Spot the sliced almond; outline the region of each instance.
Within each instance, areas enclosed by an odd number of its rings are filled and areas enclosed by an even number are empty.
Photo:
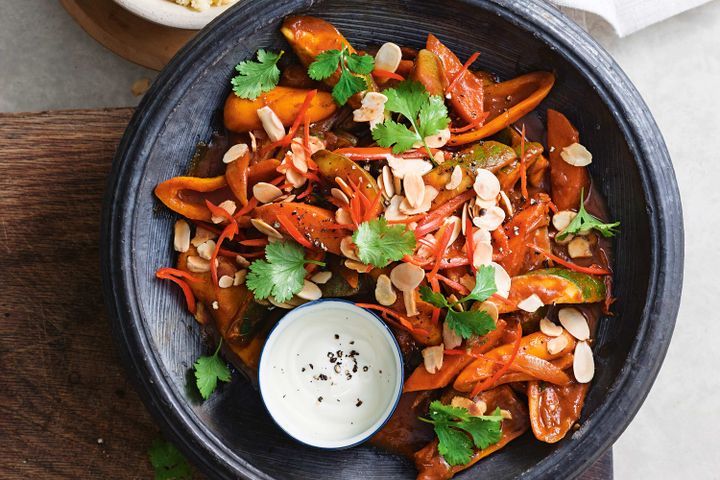
[[[394,178],[391,170],[388,165],[384,165],[382,169],[382,173],[383,187],[385,193],[389,200],[391,198],[395,195]]]
[[[425,277],[425,271],[422,267],[409,263],[401,263],[393,268],[390,273],[390,277],[392,284],[402,292],[411,291],[418,287],[419,285]]]
[[[500,265],[494,262],[489,264],[495,268],[495,281],[497,290],[497,294],[505,298],[507,298],[509,294],[512,282],[511,278],[504,268]]]
[[[443,364],[444,351],[444,347],[441,343],[441,345],[437,346],[428,347],[422,350],[422,354],[424,362],[424,366],[428,373],[433,374],[437,372],[441,369]]]
[[[389,98],[382,93],[369,91],[364,94],[360,108],[353,111],[353,120],[356,122],[371,122],[375,123],[382,122],[384,119],[385,104]]]
[[[440,165],[444,163],[447,157],[444,151],[437,151],[433,156],[433,160],[434,160],[436,164]]]
[[[449,140],[451,136],[451,131],[447,128],[440,130],[434,134],[424,138],[425,144],[430,148],[441,148],[446,145]]]
[[[448,322],[443,322],[443,327],[442,331],[443,343],[447,349],[454,349],[462,344],[463,338],[455,330],[450,327]]]
[[[198,256],[188,256],[186,262],[187,267],[190,272],[197,273],[204,273],[210,271],[210,265],[209,261]]]
[[[384,216],[386,220],[393,221],[405,220],[408,216],[400,211],[400,207],[405,201],[405,197],[398,195],[394,195],[390,200],[390,202],[385,211]]]
[[[552,219],[552,223],[556,230],[560,232],[566,229],[578,213],[568,210],[564,210],[558,212],[553,215]]]
[[[271,304],[279,308],[290,310],[296,307],[293,305],[289,303],[282,302],[278,302],[273,296],[269,296],[267,299]]]
[[[391,72],[396,72],[402,58],[402,52],[400,48],[397,44],[390,42],[385,42],[378,50],[375,56],[375,64],[374,68]]]
[[[211,231],[201,227],[197,227],[196,230],[195,235],[191,241],[191,244],[196,247],[197,247],[208,240],[217,238],[217,235]]]
[[[432,163],[426,160],[420,159],[407,159],[396,157],[389,155],[387,158],[387,164],[391,169],[394,176],[395,177],[402,180],[407,173],[414,173],[422,176],[429,172],[433,167]]]
[[[190,244],[190,226],[185,220],[181,219],[175,222],[174,229],[174,247],[175,251],[182,252],[187,252],[189,248]]]
[[[465,274],[460,277],[458,281],[465,287],[470,291],[472,291],[476,285],[476,281],[474,276],[467,274]]]
[[[492,232],[502,225],[505,218],[505,212],[501,207],[493,206],[483,210],[480,215],[475,217],[473,220],[473,224],[479,228],[485,229]]]
[[[400,212],[409,215],[414,215],[427,212],[432,205],[432,201],[437,197],[439,193],[437,189],[429,185],[426,185],[423,199],[420,205],[416,207],[412,207],[407,199],[402,203],[400,204],[399,208]]]
[[[296,195],[292,194],[290,195],[288,195],[279,202],[282,203],[287,203],[295,201]]]
[[[302,173],[307,173],[308,169],[307,154],[302,143],[297,141],[293,140],[290,145],[291,151],[290,159],[297,170]]]
[[[219,302],[217,301],[213,301],[212,303],[212,307],[214,310],[218,310],[219,308]]]
[[[540,298],[537,294],[534,293],[522,300],[517,303],[517,307],[522,310],[527,312],[532,313],[536,311],[544,305],[543,301]]]
[[[315,273],[310,279],[315,283],[318,284],[325,284],[331,279],[333,275],[331,271],[323,271]]]
[[[462,207],[461,222],[461,230],[463,235],[467,235],[466,230],[468,214],[468,204],[464,203]]]
[[[234,276],[224,275],[219,278],[218,282],[218,286],[221,288],[228,288],[234,285]]]
[[[225,200],[217,206],[232,215],[235,213],[237,207],[235,202],[231,200]],[[225,217],[212,215],[211,219],[214,224],[219,224],[226,221]]]
[[[412,208],[417,208],[422,203],[425,193],[425,184],[422,177],[415,173],[407,173],[403,179],[403,188],[405,195],[407,201]]]
[[[491,317],[494,322],[497,322],[499,318],[499,311],[497,306],[494,302],[486,301],[481,303],[476,307],[474,304],[472,310],[485,312]]]
[[[549,340],[546,345],[548,353],[551,355],[557,355],[563,351],[567,347],[568,343],[568,338],[565,336],[558,336]]]
[[[514,213],[514,210],[511,202],[509,198],[505,192],[501,190],[500,193],[500,197],[501,201],[500,203],[507,214],[507,217],[512,217]]]
[[[375,293],[375,297],[379,304],[386,306],[393,305],[397,299],[397,295],[394,290],[392,286],[390,278],[386,274],[381,274],[378,278],[376,284]]]
[[[350,214],[346,209],[342,208],[338,208],[335,212],[335,219],[338,224],[343,225],[352,225],[352,218]]]
[[[582,237],[574,237],[568,244],[568,253],[571,258],[588,258],[594,256],[590,248],[590,244],[586,238]]]
[[[282,195],[282,191],[276,186],[269,183],[263,182],[257,182],[253,187],[253,196],[261,203],[269,203],[275,200]]]
[[[353,191],[350,187],[341,177],[337,176],[334,179],[336,183],[340,188],[346,195],[348,197],[352,195],[353,195]]]
[[[245,268],[249,267],[250,263],[244,256],[240,255],[236,255],[235,259],[237,264],[242,267]]]
[[[477,228],[473,233],[473,241],[475,245],[482,243],[491,244],[491,234],[487,229]]]
[[[594,359],[591,347],[585,341],[579,341],[576,345],[574,352],[573,365],[573,372],[576,380],[580,383],[588,383],[593,379],[595,370]]]
[[[583,314],[578,309],[571,307],[564,308],[561,308],[558,312],[558,319],[563,327],[575,338],[580,341],[585,341],[589,339],[590,334],[588,322]]]
[[[297,294],[299,298],[310,301],[316,300],[322,297],[322,293],[319,287],[314,283],[308,280],[304,280],[303,287]]]
[[[228,164],[244,156],[249,152],[249,148],[247,144],[242,143],[231,146],[224,155],[222,160],[224,164]]]
[[[270,225],[264,221],[260,219],[251,219],[250,222],[257,230],[271,238],[279,239],[283,238],[281,233]]]
[[[197,252],[200,257],[206,260],[210,260],[213,253],[216,247],[216,242],[212,240],[209,240],[202,244],[197,247]]]
[[[241,269],[236,272],[233,279],[233,284],[234,286],[238,286],[244,284],[247,274],[247,270],[245,269]]]
[[[348,258],[354,260],[358,261],[360,260],[357,255],[357,248],[353,241],[351,236],[347,236],[341,239],[340,245],[340,249],[343,255]]]
[[[477,170],[473,187],[478,196],[481,200],[494,201],[501,191],[499,180],[491,171],[482,168]]]
[[[473,265],[477,268],[484,265],[488,265],[492,263],[493,251],[493,246],[489,243],[478,243],[474,245],[473,254]]]
[[[326,145],[324,141],[317,136],[311,135],[308,139],[308,145],[311,155],[321,150],[325,149]]]
[[[248,134],[250,139],[250,147],[252,152],[256,152],[257,150],[257,139],[255,135],[252,130],[247,132],[249,133]]]
[[[575,236],[571,234],[568,234],[562,238],[562,240],[558,239],[559,235],[555,235],[554,240],[558,245],[566,245],[570,243],[575,237]]]
[[[456,241],[460,234],[461,230],[461,221],[459,217],[455,215],[452,215],[444,220],[444,224],[446,225],[446,228],[452,228],[452,232],[448,242],[446,250],[448,250],[452,244]]]
[[[510,420],[514,417],[512,417],[512,412],[508,411],[510,410],[501,409],[500,412],[501,417],[505,420]]]
[[[274,142],[278,141],[284,137],[286,133],[283,125],[276,113],[268,106],[264,106],[256,111],[265,131],[270,139]]]
[[[485,401],[481,400],[474,402],[470,399],[465,397],[459,396],[455,396],[451,402],[451,406],[461,408],[465,408],[471,416],[483,416],[487,411],[487,405]]]
[[[540,319],[539,327],[541,332],[546,335],[552,337],[557,337],[563,334],[563,328],[550,320],[546,318]]]
[[[561,158],[568,164],[579,167],[583,167],[592,163],[592,154],[582,145],[578,143],[575,143],[563,148],[560,154]]]
[[[330,192],[332,197],[346,204],[347,204],[351,203],[348,197],[341,189],[337,188],[331,188]]]
[[[374,267],[371,265],[364,264],[359,261],[354,260],[350,259],[346,259],[344,263],[346,267],[355,271],[359,273],[367,273],[371,271]]]
[[[453,169],[449,180],[445,187],[446,190],[453,190],[459,187],[463,177],[463,173],[462,168],[457,164]]]
[[[306,182],[307,178],[292,168],[288,168],[285,175],[289,183],[295,188],[299,188],[303,186]],[[288,188],[287,191],[291,191]]]

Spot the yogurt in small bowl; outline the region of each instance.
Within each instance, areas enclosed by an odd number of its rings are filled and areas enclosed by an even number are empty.
[[[289,435],[298,441],[311,446],[328,449],[343,449],[362,443],[379,430],[391,416],[400,398],[403,382],[403,363],[400,348],[392,332],[376,315],[345,300],[325,299],[305,304],[292,310],[281,319],[269,335],[260,358],[259,375],[260,391],[267,410],[276,423]]]

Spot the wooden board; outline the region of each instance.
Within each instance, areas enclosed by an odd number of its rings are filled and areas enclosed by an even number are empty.
[[[153,23],[132,14],[118,5],[112,0],[60,0],[62,5],[87,33],[100,43],[115,53],[130,61],[151,69],[158,70],[162,69],[180,48],[197,33],[197,31],[173,28]]]
[[[130,117],[132,109],[50,112],[34,114],[0,114],[0,213],[0,279],[0,317],[3,323],[0,338],[0,413],[0,479],[150,479],[153,475],[145,453],[159,433],[128,381],[115,354],[101,294],[98,249],[102,195],[114,150]],[[582,480],[612,480],[612,457],[610,451],[584,476]]]

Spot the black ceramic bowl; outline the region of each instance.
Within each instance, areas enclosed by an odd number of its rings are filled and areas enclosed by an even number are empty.
[[[623,225],[616,242],[615,280],[616,316],[601,321],[595,350],[597,371],[583,411],[581,428],[556,445],[541,444],[528,434],[456,477],[463,478],[573,478],[592,464],[617,438],[632,419],[650,389],[669,344],[679,303],[683,256],[681,206],[672,167],[661,136],[642,99],[618,66],[587,34],[542,0],[468,0],[436,1],[376,0],[360,2],[345,0],[242,1],[199,34],[162,72],[131,121],[115,159],[105,206],[102,246],[105,294],[120,351],[144,401],[163,429],[202,470],[213,478],[292,479],[412,479],[415,468],[406,460],[365,446],[331,453],[302,446],[282,433],[265,412],[257,392],[238,376],[206,402],[199,402],[186,388],[191,361],[204,352],[199,330],[175,288],[154,278],[156,268],[174,264],[171,239],[173,217],[152,196],[157,183],[184,172],[197,142],[209,139],[214,117],[228,93],[233,67],[261,47],[286,48],[277,29],[284,16],[304,11],[331,20],[356,47],[392,41],[402,45],[423,46],[428,31],[435,33],[464,59],[475,50],[482,51],[480,65],[506,79],[532,70],[553,70],[557,75],[556,85],[539,110],[549,107],[562,111],[577,125],[584,143],[594,154],[591,173],[608,201],[611,216]]]

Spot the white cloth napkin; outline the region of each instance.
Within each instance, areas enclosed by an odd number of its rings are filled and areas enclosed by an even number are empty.
[[[622,37],[678,14],[706,3],[711,0],[549,0],[560,7],[568,7],[571,11],[561,8],[577,21],[579,16],[573,14],[572,10],[576,10],[590,12],[600,16],[613,26],[618,36]]]

